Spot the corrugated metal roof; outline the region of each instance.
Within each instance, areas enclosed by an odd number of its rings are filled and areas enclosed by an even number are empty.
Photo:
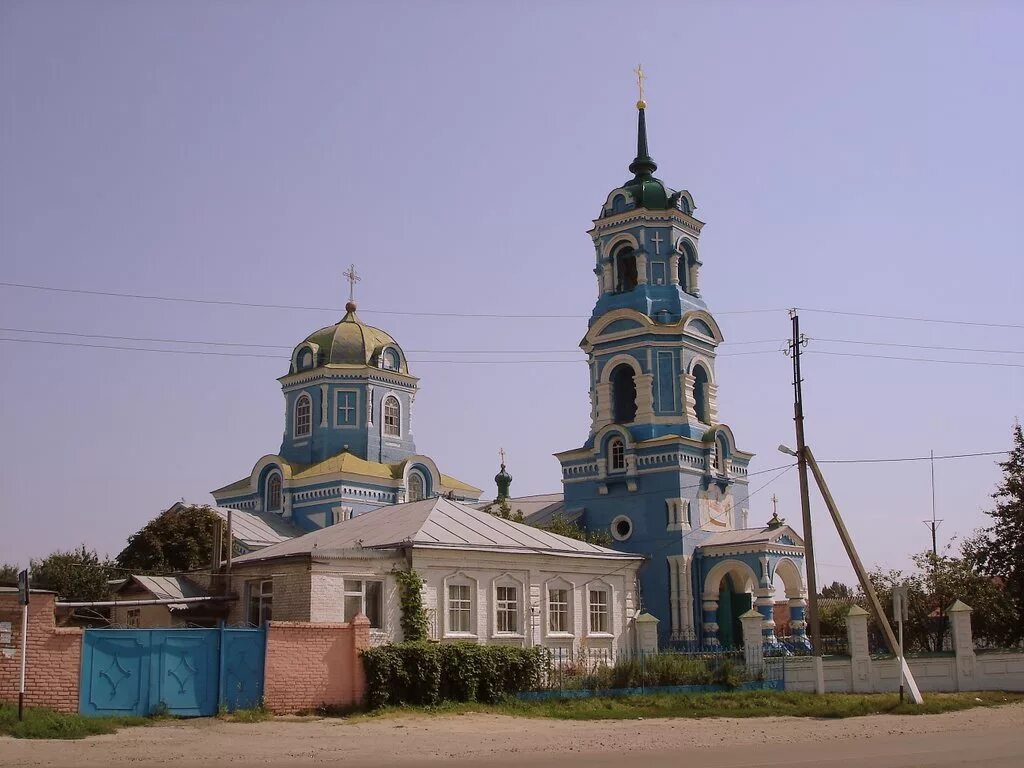
[[[180,598],[205,597],[208,592],[184,577],[174,576],[153,576],[133,575],[119,591],[126,589],[126,585],[135,583],[141,586],[159,599],[170,600]],[[183,603],[179,604],[172,603],[167,606],[170,610],[188,609],[188,604]]]
[[[803,545],[802,539],[787,524],[776,528],[741,529],[716,533],[701,542],[701,547],[710,547],[714,546],[761,543],[773,543],[783,536],[789,536],[797,547]]]
[[[405,545],[475,550],[523,551],[562,554],[578,554],[617,558],[638,557],[499,518],[461,503],[442,498],[433,498],[415,502],[379,508],[334,525],[236,559],[240,563],[298,554],[316,554],[327,557],[334,553],[355,548],[390,548]]]
[[[229,511],[232,516],[232,537],[248,549],[261,549],[302,535],[302,531],[275,514],[243,510],[230,510],[220,507],[213,507],[212,510],[226,523]]]

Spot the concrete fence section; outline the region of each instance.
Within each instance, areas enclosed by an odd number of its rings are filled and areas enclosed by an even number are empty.
[[[77,712],[79,700],[79,680],[83,632],[79,628],[56,628],[54,609],[55,594],[33,591],[30,600],[27,639],[26,706],[46,707],[63,712]],[[0,593],[0,701],[14,702],[18,700],[20,673],[22,608],[19,604],[17,591]]]
[[[908,664],[921,691],[944,692],[990,690],[1024,691],[1024,652],[1002,651],[975,651],[970,622],[971,608],[958,600],[946,611],[949,617],[954,649],[951,653],[907,658]],[[826,657],[823,661],[825,691],[845,693],[896,692],[899,688],[899,664],[896,658],[871,658],[868,646],[868,612],[854,605],[847,616],[849,657]],[[809,657],[797,657],[784,660],[785,690],[811,692],[815,690],[814,660]]]

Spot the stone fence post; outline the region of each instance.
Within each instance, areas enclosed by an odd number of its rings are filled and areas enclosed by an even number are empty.
[[[764,616],[760,612],[753,608],[739,617],[741,622],[746,664],[748,672],[751,676],[755,677],[761,674],[763,666],[763,654],[764,638],[762,630]]]
[[[957,691],[974,690],[978,687],[975,671],[976,656],[974,648],[971,621],[972,608],[958,599],[947,610],[947,615],[949,619],[951,636],[955,654],[956,677]]]
[[[868,629],[869,612],[857,605],[853,605],[848,612],[846,624],[849,656],[851,660],[851,671],[852,689],[853,693],[872,692],[872,669],[869,646]]]
[[[643,654],[656,654],[658,651],[658,634],[657,629],[659,621],[656,617],[648,613],[643,613],[635,618],[636,636],[636,650]]]

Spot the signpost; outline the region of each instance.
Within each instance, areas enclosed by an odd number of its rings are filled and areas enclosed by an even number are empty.
[[[904,585],[894,588],[892,595],[892,605],[893,619],[897,622],[898,628],[899,661],[900,669],[900,682],[899,687],[900,703],[904,703],[904,688],[906,676],[904,670],[906,666],[904,648],[903,626],[905,621],[909,620],[908,586]]]
[[[18,710],[18,717],[19,721],[23,720],[26,670],[28,612],[30,591],[29,570],[24,568],[18,575],[19,602],[22,607],[21,638],[20,680]]]

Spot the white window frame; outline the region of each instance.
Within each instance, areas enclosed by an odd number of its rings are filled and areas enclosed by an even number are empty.
[[[610,637],[614,635],[612,610],[613,600],[613,592],[610,586],[602,582],[596,582],[587,586],[587,635],[594,637]],[[595,593],[604,594],[603,613],[605,620],[605,629],[594,629],[595,605],[601,605],[593,600]]]
[[[141,628],[141,608],[129,608],[126,612],[126,627],[131,628]]]
[[[246,622],[255,626],[262,626],[265,621],[273,620],[273,578],[259,578],[246,582]],[[252,622],[252,606],[254,598],[258,606],[257,611],[259,621]],[[268,614],[265,619],[265,608],[269,609]]]
[[[380,601],[379,622],[381,626],[374,626],[371,622],[371,629],[384,629],[385,619],[385,579],[379,576],[365,575],[345,575],[342,582],[342,622],[350,622],[356,617],[346,615],[346,606],[347,598],[354,597],[360,597],[360,607],[357,613],[370,617],[366,612],[366,602],[367,584],[372,582],[380,585]],[[351,582],[359,582],[359,590],[349,588]]]
[[[379,357],[380,369],[387,370],[400,371],[402,362],[401,361],[401,354],[393,347],[388,346],[383,349]],[[391,354],[393,354],[396,362],[393,367],[386,365],[385,362]]]
[[[474,638],[478,637],[477,622],[478,585],[475,579],[470,578],[464,574],[458,573],[444,580],[443,600],[444,616],[444,636],[458,638]],[[451,587],[468,587],[469,602],[468,611],[468,629],[452,629],[452,602]],[[464,610],[460,605],[459,611]],[[461,596],[458,602],[462,602]]]
[[[312,399],[308,392],[302,392],[295,400],[293,411],[293,417],[292,422],[294,439],[309,438],[312,433]],[[309,405],[309,419],[306,431],[302,432],[299,431],[299,411],[300,405],[304,399],[308,401]]]
[[[626,465],[625,442],[621,437],[616,437],[608,442],[608,469],[609,473],[617,473],[626,471]],[[621,463],[616,462],[616,454],[618,448]]]
[[[381,406],[381,426],[383,438],[401,438],[403,417],[401,401],[395,394],[388,394],[382,399]],[[397,432],[393,432],[389,431],[388,415],[388,402],[393,400],[395,404],[397,412]]]
[[[267,474],[264,485],[263,503],[264,511],[278,513],[283,512],[284,507],[283,476],[280,470],[275,469]],[[279,495],[277,507],[271,508],[271,483],[274,478],[277,478],[279,485]]]
[[[526,592],[524,584],[509,574],[505,574],[495,579],[492,585],[492,604],[491,617],[493,630],[491,636],[507,638],[511,637],[518,638],[525,637],[525,629],[527,618],[524,603]],[[507,607],[510,603],[506,600],[499,599],[500,590],[515,589],[515,598],[511,605],[515,613],[515,629],[502,629],[501,614],[503,610],[503,605]]]
[[[574,605],[575,591],[573,585],[560,579],[546,583],[544,589],[544,604],[545,610],[544,621],[545,635],[549,637],[564,638],[570,638],[576,636]],[[566,599],[565,604],[565,629],[552,629],[553,614],[552,609],[552,592],[557,590],[564,591]],[[558,601],[557,605],[564,605]]]
[[[333,427],[337,428],[346,429],[353,429],[360,427],[360,406],[359,391],[355,389],[343,388],[339,388],[334,391]],[[342,400],[342,395],[350,394],[354,395],[355,401],[351,407],[354,414],[354,421],[351,423],[346,423],[339,420],[339,413]]]

